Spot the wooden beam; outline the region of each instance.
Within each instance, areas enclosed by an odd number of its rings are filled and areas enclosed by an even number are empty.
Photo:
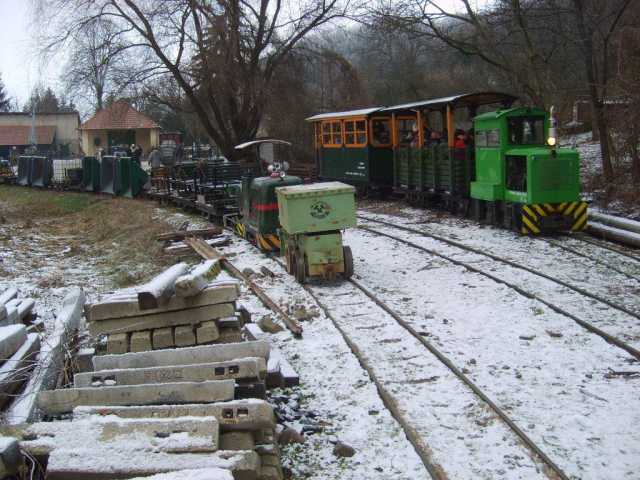
[[[174,241],[183,240],[188,237],[192,237],[209,238],[222,234],[222,227],[217,227],[213,227],[205,229],[200,229],[181,231],[172,232],[158,235],[156,238],[159,241]]]
[[[268,297],[264,291],[233,265],[230,261],[201,239],[195,238],[186,238],[184,242],[189,245],[199,254],[206,259],[219,260],[222,267],[230,273],[234,277],[243,281],[265,306],[277,314],[281,316],[287,328],[291,331],[294,336],[301,337],[303,330],[300,324],[296,320],[291,318],[272,300]]]

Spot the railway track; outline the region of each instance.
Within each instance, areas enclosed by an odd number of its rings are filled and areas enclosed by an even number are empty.
[[[545,478],[566,480],[570,478],[516,423],[511,417],[442,352],[407,321],[359,281],[352,279],[340,285],[320,286],[304,285],[305,289],[332,322],[377,387],[385,405],[400,424],[422,460],[432,479],[441,480],[460,477],[460,472],[438,453],[450,449],[459,456],[458,460],[466,464],[478,473],[478,478]],[[482,458],[501,459],[506,463],[500,467],[482,465]],[[348,319],[336,312],[334,305],[347,306],[350,312]],[[469,441],[469,436],[451,435],[450,430],[462,432],[474,431],[474,439]],[[397,354],[409,348],[409,356],[414,352],[419,354],[409,359]],[[488,426],[493,415],[501,420],[501,426]],[[526,472],[511,477],[516,466]],[[528,453],[531,463],[522,460],[524,451]],[[367,341],[374,333],[378,339],[373,343]],[[415,369],[407,369],[408,360],[415,365]],[[499,442],[495,440],[494,433],[503,437]],[[454,393],[446,399],[446,390]],[[520,458],[520,465],[511,459]],[[446,445],[437,445],[446,439]]]
[[[557,313],[569,318],[587,330],[601,337],[608,342],[617,346],[640,360],[640,350],[621,339],[618,335],[614,335],[560,306],[544,298],[539,294],[526,287],[505,279],[495,274],[473,265],[468,261],[462,261],[433,248],[428,248],[406,239],[372,228],[360,225],[359,228],[372,234],[389,238],[423,252],[436,256],[505,285],[522,295],[540,302]],[[469,246],[455,240],[421,230],[366,216],[361,215],[357,217],[362,220],[423,237],[427,237],[454,248],[490,259],[503,264],[523,271],[570,290],[578,294],[601,303],[627,315],[635,320],[640,320],[640,315],[626,307],[546,274],[504,258]]]
[[[619,268],[611,263],[598,258],[598,256],[589,254],[567,245],[565,243],[541,237],[537,239],[539,240],[560,249],[594,262],[605,267],[630,279],[640,282],[640,277],[637,276]],[[617,252],[621,254],[625,252]],[[639,263],[640,259],[638,259]]]

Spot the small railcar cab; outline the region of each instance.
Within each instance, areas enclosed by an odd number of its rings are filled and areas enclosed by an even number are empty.
[[[393,153],[391,115],[379,114],[380,106],[366,109],[320,114],[306,119],[314,125],[315,151],[318,176],[322,179],[343,181],[361,188],[373,188],[388,187],[392,186],[393,164]]]

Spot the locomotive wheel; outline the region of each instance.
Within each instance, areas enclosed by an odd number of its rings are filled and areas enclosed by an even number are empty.
[[[343,274],[346,279],[350,279],[354,272],[354,268],[352,252],[349,246],[343,246],[343,252],[344,272]]]
[[[306,281],[306,267],[304,259],[305,258],[301,258],[296,254],[293,255],[294,261],[294,272],[296,280],[301,284],[304,284]]]

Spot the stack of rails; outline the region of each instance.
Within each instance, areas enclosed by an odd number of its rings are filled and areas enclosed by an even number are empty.
[[[38,326],[33,321],[34,317],[33,310],[36,302],[30,298],[18,298],[18,292],[14,287],[0,293],[0,408],[2,408],[13,399],[15,394],[29,377],[34,367],[36,357],[40,349],[40,337],[36,330]]]

